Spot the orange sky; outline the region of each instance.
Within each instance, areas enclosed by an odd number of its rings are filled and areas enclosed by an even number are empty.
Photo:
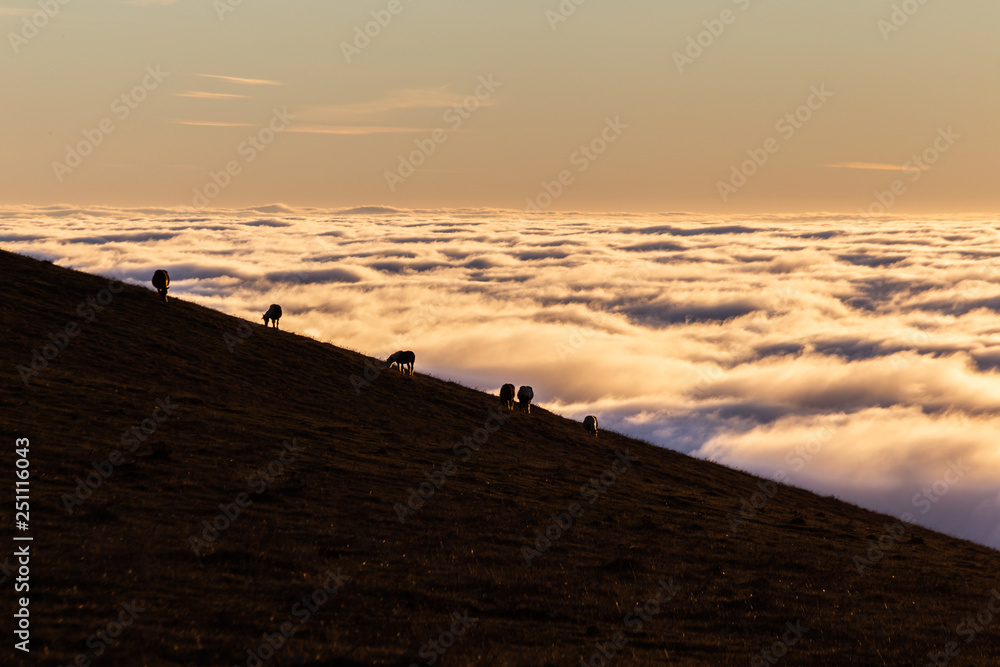
[[[381,0],[337,3],[319,0],[149,0],[77,2],[0,1],[2,101],[0,202],[237,207],[275,202],[324,207],[382,204],[401,207],[483,206],[516,209],[728,212],[837,210],[903,213],[995,210],[998,195],[993,183],[1000,141],[994,127],[999,102],[994,82],[1000,50],[995,37],[1000,5],[982,0],[951,3],[850,0],[817,3],[788,0],[719,0],[584,2],[549,0]]]

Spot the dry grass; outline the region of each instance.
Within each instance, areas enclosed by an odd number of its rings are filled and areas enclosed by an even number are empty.
[[[0,251],[5,288],[0,317],[4,469],[12,470],[15,434],[32,439],[32,664],[68,664],[81,652],[94,659],[86,639],[116,618],[118,605],[138,598],[146,609],[97,663],[113,665],[235,665],[287,620],[298,630],[266,665],[427,664],[420,649],[450,628],[453,613],[468,610],[475,621],[439,661],[445,665],[576,665],[621,631],[628,640],[614,664],[746,664],[785,633],[786,623],[800,620],[810,629],[782,660],[787,664],[920,664],[950,641],[961,641],[961,655],[949,664],[996,664],[1000,619],[968,645],[955,632],[959,621],[983,607],[999,583],[1000,552],[915,527],[863,576],[853,563],[893,520],[828,497],[782,486],[754,520],[734,534],[726,520],[761,481],[753,476],[609,433],[589,438],[580,425],[539,409],[513,416],[466,462],[452,448],[482,427],[500,399],[428,376],[384,372],[357,395],[350,377],[365,374],[366,357],[303,337],[252,324],[252,334],[229,352],[223,335],[236,335],[240,320],[176,299],[163,305],[150,290],[128,287],[89,324],[76,313],[77,304],[104,289],[109,281]],[[121,446],[122,433],[153,415],[156,400],[169,397],[178,409],[70,516],[61,500],[83,475]],[[84,329],[26,388],[15,370],[70,320]],[[254,501],[199,557],[188,539],[243,492]],[[530,567],[522,556],[522,547],[576,501],[584,512]],[[392,508],[451,459],[456,467],[443,486],[402,524]],[[607,470],[625,448],[639,460],[591,505],[581,495],[581,485]],[[351,577],[305,624],[292,608],[326,579],[328,570]],[[661,579],[671,579],[681,590],[639,629],[623,619],[636,606],[657,595]],[[292,438],[305,449],[262,492],[247,478],[276,459]],[[13,521],[10,502],[0,512],[8,545]],[[4,662],[17,659],[8,633]]]

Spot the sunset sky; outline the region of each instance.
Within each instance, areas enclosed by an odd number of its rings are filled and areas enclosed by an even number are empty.
[[[3,1],[0,16],[6,43],[0,50],[0,130],[4,159],[0,165],[0,202],[6,205],[68,203],[77,205],[242,207],[280,202],[294,206],[337,207],[377,204],[408,208],[462,206],[607,211],[688,211],[717,213],[873,210],[881,200],[893,214],[994,210],[1000,196],[994,182],[1000,147],[995,125],[1000,103],[994,80],[1000,59],[996,33],[1000,4],[986,0],[917,3],[882,0],[707,0],[586,2],[417,0],[337,2],[325,0],[69,0]],[[746,182],[731,171],[755,155],[763,165],[748,164]],[[420,146],[415,173],[399,165]],[[380,16],[385,27],[372,23],[370,44],[357,35]]]

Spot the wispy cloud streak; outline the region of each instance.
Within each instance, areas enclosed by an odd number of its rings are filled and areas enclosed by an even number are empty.
[[[865,170],[890,171],[899,171],[908,172],[929,170],[930,166],[922,165],[916,166],[911,164],[903,165],[886,164],[882,163],[852,162],[841,162],[843,163],[824,164],[818,165],[822,167],[842,169]]]
[[[177,97],[204,99],[244,99],[250,97],[246,95],[224,93],[217,93],[201,91],[185,91],[174,95]]]
[[[261,79],[244,78],[220,75],[204,74],[194,74],[196,76],[214,79],[236,84],[245,85],[266,86],[285,85],[281,82]]]

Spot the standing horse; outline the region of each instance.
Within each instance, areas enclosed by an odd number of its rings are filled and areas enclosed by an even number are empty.
[[[269,308],[267,312],[264,313],[263,318],[266,328],[270,320],[274,327],[274,328],[278,328],[278,322],[282,315],[282,310],[280,305],[276,304],[272,304]]]
[[[531,401],[534,397],[533,390],[530,386],[521,386],[517,393],[517,397],[520,409],[524,412],[530,414]]]
[[[500,391],[500,397],[502,406],[507,408],[509,410],[513,410],[513,407],[515,395],[515,385],[507,383],[503,385]]]
[[[170,280],[168,272],[165,270],[156,270],[152,279],[152,283],[156,290],[161,300],[165,302],[167,301],[167,296]]]
[[[411,351],[397,351],[388,358],[387,361],[389,368],[391,369],[393,365],[397,365],[400,371],[405,374],[407,373],[412,376],[414,371],[415,354]],[[408,369],[404,368],[408,366]]]

